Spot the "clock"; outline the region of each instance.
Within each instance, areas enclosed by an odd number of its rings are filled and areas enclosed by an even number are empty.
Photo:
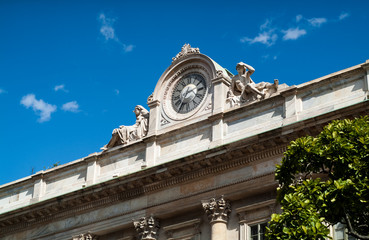
[[[180,79],[174,86],[172,94],[171,101],[172,107],[174,111],[180,114],[186,114],[192,111],[198,107],[202,102],[206,94],[206,82],[204,78],[199,74],[193,73],[188,75],[187,75]]]
[[[209,90],[208,83],[202,69],[198,69],[200,70],[195,72],[196,71],[187,72],[183,74],[179,74],[173,78],[168,83],[165,89],[166,89],[163,96],[163,107],[164,115],[168,117],[173,120],[183,120],[188,118],[194,115],[201,107],[204,103],[207,98],[207,95]]]

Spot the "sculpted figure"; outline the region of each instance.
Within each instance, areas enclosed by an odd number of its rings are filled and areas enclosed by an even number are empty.
[[[246,102],[258,100],[268,97],[273,93],[277,91],[278,87],[278,80],[275,80],[273,84],[265,82],[261,82],[257,84],[252,80],[250,76],[255,72],[255,68],[245,63],[241,62],[236,65],[236,69],[238,74],[233,77],[230,88],[227,94],[227,102],[230,102],[231,106],[238,105],[242,102]]]
[[[102,150],[106,150],[113,147],[120,145],[126,144],[131,141],[136,140],[143,138],[147,134],[148,130],[148,125],[149,113],[145,108],[138,104],[135,108],[134,112],[136,116],[136,122],[134,125],[130,126],[125,126],[123,125],[118,128],[114,129],[112,133],[112,137],[108,144],[101,148]]]
[[[255,72],[255,69],[251,66],[242,62],[241,62],[236,65],[236,69],[238,73],[237,75],[232,78],[232,84],[231,88],[235,96],[236,95],[241,95],[242,99],[247,99],[248,95],[256,96],[258,95],[264,98],[265,94],[257,89],[255,85],[256,85],[253,81],[250,76]]]

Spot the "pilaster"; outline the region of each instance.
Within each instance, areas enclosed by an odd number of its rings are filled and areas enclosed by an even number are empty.
[[[95,152],[95,154],[88,156],[90,157],[86,159],[87,163],[86,183],[86,185],[91,185],[95,183],[96,182],[96,178],[98,174],[98,169],[99,167],[97,163],[97,155]]]
[[[366,99],[368,99],[369,97],[369,60],[365,60],[367,61],[363,64],[362,63],[362,68],[366,70],[366,74],[364,78],[364,87],[363,89],[366,93]]]
[[[143,169],[147,167],[150,167],[155,165],[156,158],[158,157],[160,148],[157,144],[156,140],[156,136],[153,136],[146,139],[145,138],[146,146],[145,161],[141,167]]]
[[[149,126],[149,128],[147,136],[157,135],[156,134],[159,126],[160,116],[160,102],[159,100],[156,100],[148,102],[148,105],[150,109]]]
[[[301,110],[301,100],[297,98],[297,88],[296,86],[292,86],[285,90],[286,91],[281,92],[281,95],[285,98],[284,107],[284,116],[285,120],[284,121],[284,125],[297,121],[298,121],[298,114]]]
[[[223,115],[226,105],[226,98],[230,83],[223,75],[222,71],[217,72],[218,77],[212,80],[214,90],[213,97],[213,116],[209,118],[212,122],[213,126],[212,127],[212,139],[211,148],[222,144],[223,142],[224,128]]]
[[[30,203],[39,201],[40,198],[45,195],[46,188],[46,184],[44,180],[44,176],[43,171],[40,171],[37,175],[33,177],[34,179],[34,184],[33,195]]]

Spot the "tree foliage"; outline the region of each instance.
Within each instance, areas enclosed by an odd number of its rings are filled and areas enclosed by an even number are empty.
[[[369,239],[369,117],[363,117],[352,120],[337,120],[324,127],[323,131],[316,137],[309,136],[300,138],[292,142],[285,153],[281,163],[276,170],[276,178],[280,185],[278,189],[278,200],[281,204],[283,212],[279,214],[273,214],[267,232],[267,238],[272,239],[301,239],[312,240],[328,238],[328,226],[340,222],[345,224],[348,229],[348,234],[361,239]]]

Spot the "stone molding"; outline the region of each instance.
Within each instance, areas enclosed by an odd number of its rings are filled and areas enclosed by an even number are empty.
[[[238,143],[234,143],[215,149],[218,152],[226,149],[226,153],[206,158],[207,155],[211,155],[214,151],[209,151],[189,157],[185,157],[181,162],[186,164],[190,167],[169,167],[179,165],[175,163],[166,163],[167,170],[155,175],[155,172],[158,168],[147,169],[143,177],[138,179],[136,174],[122,176],[111,181],[96,185],[91,188],[82,189],[72,194],[67,194],[61,199],[51,199],[40,203],[36,203],[30,206],[3,214],[0,219],[0,237],[10,233],[28,229],[36,224],[40,224],[68,217],[83,212],[109,205],[136,197],[152,191],[156,191],[178,183],[189,181],[195,178],[202,177],[229,169],[245,165],[253,161],[266,157],[281,155],[286,149],[288,143],[298,137],[308,134],[313,135],[320,132],[323,126],[338,114],[334,111],[315,118],[306,120],[297,124],[289,125],[281,129],[274,130],[259,136],[245,144],[242,140]],[[342,118],[359,115],[369,114],[368,104],[364,102],[345,110],[338,110],[339,114]],[[274,175],[274,171],[259,176],[247,177],[228,184],[216,187],[207,191],[219,189],[236,184],[252,181],[261,178]],[[276,148],[270,148],[271,141],[275,142]],[[178,200],[190,196],[184,196],[177,199]],[[159,205],[163,203],[158,203],[154,205]]]
[[[152,214],[150,217],[142,217],[138,220],[134,220],[133,223],[136,231],[137,231],[139,240],[156,240],[158,237],[158,233],[160,226],[158,219],[154,218]]]
[[[159,174],[158,178],[147,180],[154,183],[141,185],[145,178],[132,183],[122,184],[114,188],[98,192],[75,199],[65,200],[63,203],[59,202],[55,205],[48,206],[47,203],[34,211],[18,216],[15,215],[14,220],[8,220],[5,222],[0,222],[0,226],[3,234],[18,231],[39,223],[51,221],[58,219],[67,217],[81,211],[85,211],[89,209],[93,209],[112,204],[116,202],[131,199],[144,194],[155,191],[197,178],[213,174],[224,171],[228,169],[243,165],[256,160],[269,156],[280,155],[286,150],[285,146],[258,153],[250,154],[247,157],[234,159],[231,155],[224,159],[224,164],[220,155],[209,159],[204,159],[202,164],[205,169],[199,169],[195,171],[196,167],[182,168],[178,173],[174,168],[172,174],[168,171]],[[252,179],[248,177],[243,180],[240,180],[234,183],[235,184]],[[154,182],[159,178],[160,181]],[[229,161],[231,159],[235,160]]]
[[[164,227],[163,228],[163,229],[168,240],[174,239],[178,239],[173,237],[175,231],[181,230],[186,228],[190,228],[192,229],[192,233],[191,236],[194,236],[200,234],[200,227],[201,219],[197,218],[196,219],[190,220],[188,221],[175,224]]]
[[[236,209],[236,212],[238,216],[241,223],[246,222],[248,222],[256,219],[250,219],[248,215],[252,212],[258,212],[265,213],[261,215],[263,216],[258,216],[258,218],[270,218],[271,214],[276,212],[276,199],[272,199],[264,201],[242,207]]]
[[[225,222],[225,224],[228,220],[228,217],[231,211],[231,206],[229,201],[224,199],[224,198],[223,194],[219,199],[211,198],[211,199],[207,201],[203,201],[202,205],[210,221],[210,223],[217,222]]]

